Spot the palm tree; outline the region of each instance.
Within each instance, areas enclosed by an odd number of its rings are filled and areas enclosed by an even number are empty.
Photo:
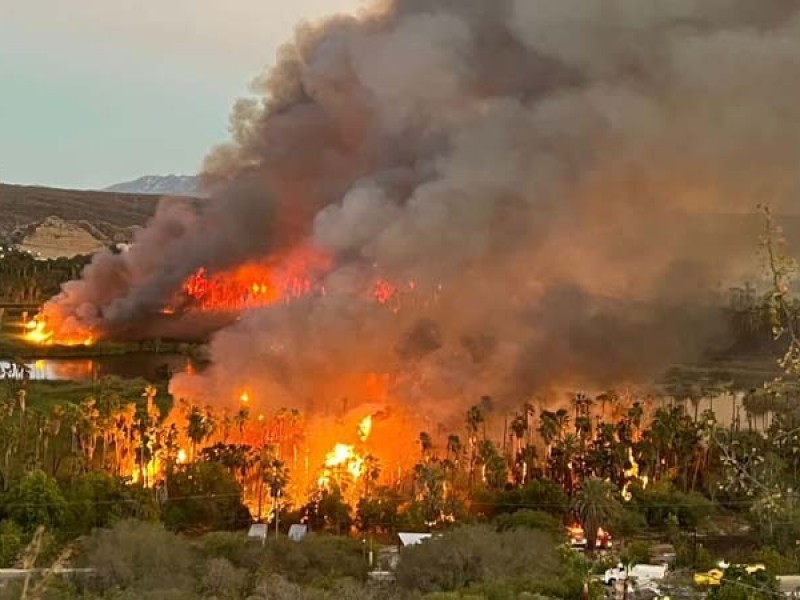
[[[441,465],[435,461],[427,463],[418,463],[414,468],[415,495],[421,506],[424,520],[427,526],[432,527],[441,517],[444,508],[446,474]]]
[[[447,444],[447,459],[453,461],[457,465],[461,457],[463,450],[462,443],[459,436],[455,434],[448,435]]]
[[[556,411],[554,417],[558,432],[558,437],[562,438],[565,432],[569,425],[569,419],[570,421],[569,413],[566,409],[562,408]]]
[[[577,436],[571,433],[567,433],[555,446],[551,457],[551,471],[554,478],[560,481],[568,495],[572,493],[575,477],[576,465],[576,461],[581,458],[580,454],[581,446],[580,442]]]
[[[100,413],[96,406],[96,400],[92,397],[88,397],[81,402],[79,406],[78,438],[81,448],[86,454],[87,465],[91,467],[96,447],[97,436],[99,432],[98,421]]]
[[[244,437],[244,433],[245,427],[248,421],[250,416],[250,412],[248,407],[242,405],[235,414],[233,418],[234,423],[239,433],[239,442],[243,444]]]
[[[523,485],[529,481],[536,466],[537,454],[536,447],[531,444],[527,444],[520,450],[519,457],[519,463],[521,466],[521,471],[519,481],[519,483]]]
[[[551,454],[553,441],[555,440],[558,435],[558,425],[555,413],[549,410],[545,410],[540,412],[539,418],[540,420],[538,431],[546,447],[546,453],[545,460],[548,460]]]
[[[478,436],[479,425],[484,422],[484,417],[483,412],[479,406],[475,405],[468,410],[466,419],[469,437],[470,451],[469,477],[470,485],[472,485],[474,478],[474,470],[477,456]]]
[[[591,478],[584,481],[573,499],[571,506],[572,510],[583,527],[587,542],[587,552],[592,553],[596,546],[598,528],[606,526],[618,515],[620,508],[619,502],[615,495],[613,486],[608,482],[598,478]]]
[[[628,411],[627,415],[634,429],[637,434],[641,427],[643,416],[644,418],[644,408],[641,402],[635,401]]]
[[[363,478],[364,486],[364,496],[369,497],[375,484],[379,481],[382,469],[379,460],[371,454],[367,454],[364,458]]]
[[[598,395],[595,399],[595,401],[600,403],[601,407],[601,415],[600,413],[601,420],[605,420],[606,409],[606,405],[612,402],[613,392],[605,392]]]
[[[186,432],[190,442],[190,460],[194,462],[195,453],[197,446],[201,444],[210,437],[213,431],[213,424],[206,412],[196,406],[191,406],[187,419]]]
[[[46,461],[50,438],[51,439],[55,440],[59,434],[64,416],[64,410],[62,406],[56,403],[51,409],[50,415],[47,421],[44,440],[43,441],[43,454],[42,461]],[[55,452],[53,452],[52,469],[51,474],[54,478],[56,476],[55,469]]]
[[[523,438],[528,428],[528,422],[525,416],[521,415],[516,415],[512,421],[510,427],[515,439],[514,457],[516,457],[520,450]]]
[[[433,447],[433,442],[431,437],[429,433],[425,432],[421,432],[419,435],[419,439],[423,460],[427,461],[430,457],[431,452]]]
[[[468,409],[466,420],[468,431],[470,435],[470,440],[476,439],[479,429],[479,425],[485,421],[483,411],[477,404]]]
[[[222,419],[222,443],[227,445],[231,430],[233,426],[234,422],[233,418],[228,409],[224,409]]]
[[[531,438],[533,427],[533,419],[535,415],[535,409],[532,403],[526,401],[523,405],[523,414],[525,418],[526,422],[526,429],[528,434],[527,441],[527,445],[532,445],[532,438]]]

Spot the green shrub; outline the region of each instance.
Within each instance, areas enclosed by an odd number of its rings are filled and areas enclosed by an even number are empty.
[[[194,578],[191,570],[197,561],[187,541],[156,524],[126,520],[118,523],[111,529],[99,530],[90,538],[87,562],[97,571],[93,582],[99,591],[130,588],[139,591],[174,589],[189,589]]]
[[[10,492],[5,506],[9,516],[25,530],[31,532],[39,526],[43,526],[49,529],[56,529],[64,523],[67,512],[67,506],[66,501],[56,481],[40,470],[35,470],[26,475]]]
[[[224,558],[230,560],[233,565],[239,568],[243,568],[253,571],[257,570],[263,560],[264,551],[260,543],[256,543],[248,539],[242,532],[213,532],[204,536],[201,540],[200,551],[208,558]]]
[[[265,547],[266,555],[264,567],[270,571],[284,576],[291,582],[310,584],[325,578],[341,578],[346,577],[365,581],[368,569],[368,565],[364,555],[364,548],[360,541],[345,537],[328,535],[312,534],[297,542],[284,538],[268,540]]]
[[[0,567],[5,568],[11,567],[22,550],[25,546],[25,538],[23,530],[15,521],[8,520],[0,521]]]
[[[637,541],[630,544],[624,551],[622,555],[622,560],[624,564],[632,564],[650,563],[650,543],[643,541]]]
[[[241,502],[241,488],[229,471],[220,463],[197,463],[185,467],[174,473],[169,480],[168,485],[169,500],[163,510],[163,522],[171,529],[178,531],[188,531],[231,530],[240,529],[249,525],[251,520],[248,510]]]
[[[527,510],[522,510],[512,513],[499,515],[494,521],[498,531],[503,531],[520,528],[545,531],[554,535],[561,535],[562,528],[561,524],[556,518],[549,514],[541,511]]]
[[[519,529],[498,532],[485,524],[461,527],[418,545],[405,548],[401,554],[401,559],[397,569],[397,581],[402,588],[424,592],[453,591],[465,589],[491,581],[503,582],[525,577],[531,580],[544,580],[564,577],[564,566],[551,536],[541,531]]]
[[[777,575],[788,575],[798,573],[798,561],[795,553],[780,553],[777,549],[770,547],[765,547],[758,550],[754,555],[754,562],[762,563],[766,566],[767,570]]]

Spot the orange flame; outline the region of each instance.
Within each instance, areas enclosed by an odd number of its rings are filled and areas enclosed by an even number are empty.
[[[365,458],[352,444],[336,443],[333,449],[327,453],[323,471],[318,480],[318,486],[323,487],[328,487],[337,472],[347,472],[357,482],[362,475],[365,467]],[[357,429],[358,438],[362,443],[367,441],[372,430],[373,418],[371,414],[363,418],[359,423]]]
[[[251,263],[240,266],[232,270],[211,274],[203,266],[187,279],[183,286],[183,294],[192,301],[195,306],[205,311],[235,311],[274,304],[279,301],[300,297],[310,293],[315,290],[314,280],[330,267],[330,259],[319,251],[308,247],[295,250],[284,256],[274,258],[266,263]]]
[[[28,342],[39,345],[88,346],[94,344],[94,339],[90,332],[86,331],[72,336],[58,336],[55,329],[51,328],[47,318],[43,314],[39,314],[26,324],[26,332],[23,338]]]
[[[364,459],[356,451],[353,445],[338,443],[334,447],[332,451],[328,453],[326,458],[323,472],[318,481],[319,487],[328,487],[336,470],[344,470],[350,474],[354,480],[358,480],[362,474],[364,465]]]
[[[366,442],[372,430],[373,419],[372,415],[368,415],[359,423],[358,430],[358,436],[362,442]]]
[[[634,457],[632,448],[628,447],[628,461],[631,465],[630,468],[625,470],[624,475],[628,480],[625,484],[621,492],[622,497],[624,501],[629,502],[633,497],[629,488],[632,481],[638,479],[642,486],[642,488],[646,488],[649,482],[649,478],[646,476],[639,476],[639,466]]]

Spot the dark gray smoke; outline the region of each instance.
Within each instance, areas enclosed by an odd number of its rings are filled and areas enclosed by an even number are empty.
[[[787,209],[798,193],[800,143],[800,13],[797,3],[778,0],[679,0],[669,2],[558,0],[393,0],[360,17],[337,17],[321,24],[300,26],[294,41],[281,49],[276,66],[255,83],[256,98],[237,102],[231,121],[232,142],[209,155],[205,171],[214,198],[199,212],[166,204],[127,255],[102,255],[48,308],[110,333],[131,326],[161,306],[197,267],[220,270],[304,243],[322,247],[334,257],[334,267],[322,282],[327,293],[284,306],[253,311],[214,338],[214,365],[202,381],[178,381],[176,389],[189,394],[193,384],[215,398],[235,397],[231,388],[247,382],[275,402],[294,405],[350,393],[337,384],[345,373],[392,372],[395,394],[427,404],[474,401],[484,393],[517,401],[540,388],[569,380],[599,384],[646,376],[678,357],[694,357],[720,334],[711,308],[728,285],[746,275],[754,231],[737,217],[763,202]],[[394,282],[405,291],[395,307],[378,305],[363,292],[377,276]]]

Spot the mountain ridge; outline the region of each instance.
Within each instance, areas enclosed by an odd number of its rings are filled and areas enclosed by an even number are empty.
[[[200,178],[195,175],[182,175],[170,174],[168,175],[145,175],[136,179],[109,186],[100,191],[123,193],[127,193],[151,195],[172,195],[202,197],[206,196],[200,190]]]

